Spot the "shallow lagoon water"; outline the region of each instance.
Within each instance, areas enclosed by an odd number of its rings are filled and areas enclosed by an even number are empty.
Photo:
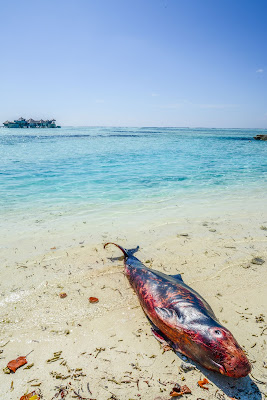
[[[236,129],[145,128],[69,127],[59,129],[1,129],[0,144],[1,169],[0,180],[0,196],[1,230],[6,233],[5,238],[35,235],[37,225],[53,232],[72,230],[75,223],[84,222],[91,224],[92,236],[98,233],[108,232],[112,229],[118,232],[125,228],[136,229],[147,224],[158,225],[171,222],[178,218],[228,212],[249,212],[249,209],[263,207],[267,196],[267,143],[254,140],[254,135],[265,131]]]
[[[168,199],[175,195],[182,196],[191,191],[215,190],[221,187],[238,186],[242,187],[251,184],[267,184],[267,150],[265,144],[251,139],[256,131],[244,130],[209,130],[199,129],[149,128],[139,129],[127,128],[63,128],[59,130],[34,129],[28,130],[10,130],[2,129],[0,139],[2,165],[1,170],[1,210],[19,209],[42,203],[43,207],[50,207],[51,203],[60,203],[63,207],[67,204],[88,205],[93,206],[103,202],[112,203],[146,199]]]

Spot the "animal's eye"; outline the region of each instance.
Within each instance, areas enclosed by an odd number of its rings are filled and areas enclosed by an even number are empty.
[[[214,337],[221,338],[225,336],[225,335],[224,331],[219,328],[215,327],[214,327],[212,328],[211,329],[211,333],[213,336]]]
[[[215,336],[219,337],[223,337],[224,335],[222,331],[218,329],[215,329],[213,332]]]

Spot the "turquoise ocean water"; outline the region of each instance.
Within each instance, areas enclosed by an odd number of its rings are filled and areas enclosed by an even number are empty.
[[[163,211],[172,205],[178,208],[184,205],[195,207],[203,201],[207,208],[223,200],[233,202],[236,198],[243,205],[251,196],[264,198],[267,192],[267,143],[254,140],[253,135],[267,132],[266,130],[222,129],[156,128],[67,127],[59,129],[22,129],[0,129],[0,157],[1,161],[0,182],[0,208],[2,224],[28,219],[43,220],[60,215],[75,219],[78,215],[97,220],[105,215],[116,215],[121,212],[134,219],[134,210],[144,210],[157,218],[157,210]]]

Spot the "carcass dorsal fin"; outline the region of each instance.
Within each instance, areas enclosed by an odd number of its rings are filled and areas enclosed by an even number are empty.
[[[177,274],[175,275],[171,275],[169,276],[177,280],[184,282],[182,278],[181,274]]]
[[[171,327],[176,326],[180,324],[179,318],[175,310],[166,308],[155,307],[155,311],[159,319],[160,318],[166,325],[173,326]]]

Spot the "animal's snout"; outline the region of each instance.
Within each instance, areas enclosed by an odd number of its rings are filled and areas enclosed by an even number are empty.
[[[247,376],[251,371],[251,365],[248,360],[246,356],[245,355],[238,356],[231,358],[231,360],[228,365],[225,366],[226,372],[228,376],[235,378],[239,378]]]

